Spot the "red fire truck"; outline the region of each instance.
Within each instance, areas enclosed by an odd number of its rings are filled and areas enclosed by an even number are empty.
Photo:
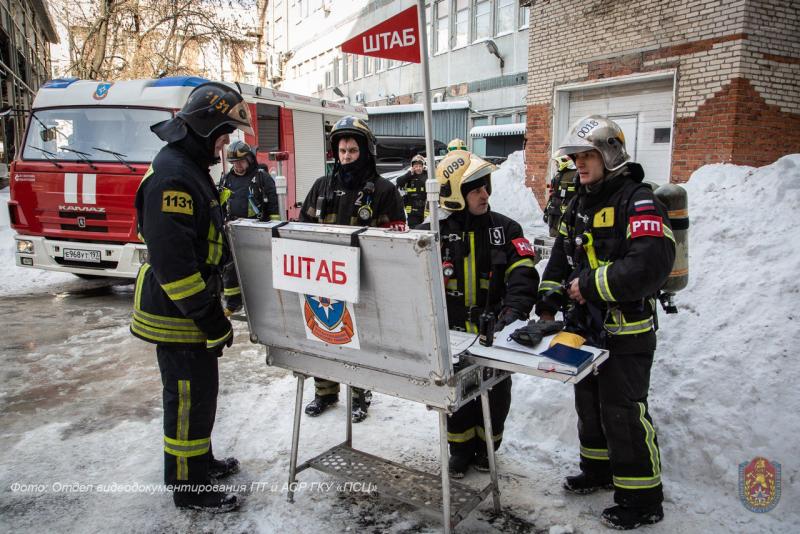
[[[171,77],[162,79],[109,82],[69,79],[59,79],[43,84],[33,103],[24,141],[10,170],[10,200],[8,204],[11,226],[16,231],[17,261],[18,266],[70,272],[83,276],[135,277],[141,263],[146,260],[146,248],[137,238],[134,197],[142,176],[163,144],[149,129],[152,124],[170,118],[183,104],[193,88],[206,80],[196,77]],[[242,93],[251,108],[255,136],[243,136],[246,142],[258,148],[258,161],[269,166],[268,153],[278,151],[289,153],[282,170],[287,179],[287,218],[296,218],[298,207],[315,179],[325,173],[326,154],[325,145],[326,133],[338,118],[349,115],[367,118],[365,109],[245,84],[230,83]],[[217,180],[224,169],[220,166],[211,171]]]

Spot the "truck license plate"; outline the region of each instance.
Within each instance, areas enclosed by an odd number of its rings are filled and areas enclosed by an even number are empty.
[[[101,263],[101,252],[99,251],[74,249],[69,249],[65,248],[63,251],[63,259],[67,261],[75,261],[84,262]]]

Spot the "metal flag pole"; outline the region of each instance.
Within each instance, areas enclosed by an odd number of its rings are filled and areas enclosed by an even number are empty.
[[[438,205],[439,193],[439,185],[435,178],[436,162],[434,148],[432,107],[430,92],[430,82],[425,1],[417,0],[420,42],[421,73],[423,82],[423,102],[428,178],[426,182],[427,200],[429,204],[429,209],[431,224],[431,230],[438,234],[439,230]]]

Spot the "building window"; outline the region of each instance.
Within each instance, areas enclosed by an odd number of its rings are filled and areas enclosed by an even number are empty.
[[[333,85],[338,87],[340,78],[340,64],[339,66],[340,61],[338,57],[333,58]]]
[[[495,117],[495,125],[512,124],[513,120],[512,115],[499,115]]]
[[[497,29],[496,34],[498,35],[512,32],[514,30],[515,0],[496,0],[497,4]]]
[[[654,128],[654,134],[653,143],[658,144],[669,143],[671,134],[671,128],[668,127],[664,128]]]
[[[527,28],[529,27],[530,17],[530,6],[526,6],[522,7],[519,7],[519,25],[520,29]]]
[[[472,152],[480,156],[485,156],[486,152],[486,138],[472,138]],[[480,126],[484,126],[489,124],[489,121],[488,117],[477,117],[472,119],[472,123],[473,127]]]
[[[358,78],[359,76],[359,63],[358,59],[360,59],[356,56],[352,56],[352,75],[354,80]]]
[[[329,89],[332,85],[332,74],[331,70],[326,70],[325,73],[325,87]]]
[[[435,3],[436,31],[436,41],[435,52],[438,53],[448,50],[449,32],[449,11],[448,4],[449,0],[440,0]]]
[[[454,47],[456,48],[466,46],[469,42],[469,27],[470,23],[469,14],[469,8],[470,0],[456,0],[455,3],[454,37]]]
[[[362,56],[363,60],[363,74],[365,77],[371,74],[371,68],[372,58],[368,56]]]
[[[396,61],[392,59],[387,59],[386,62],[386,69],[388,70],[394,68],[396,65]]]
[[[492,0],[475,0],[475,13],[474,17],[475,25],[475,40],[489,39],[492,35]]]
[[[342,64],[341,82],[344,83],[348,82],[349,67],[348,54],[344,53],[342,57],[341,66]]]
[[[383,70],[383,62],[382,58],[375,58],[375,73],[379,72]]]
[[[519,113],[517,122],[520,123],[526,124],[527,114],[525,113]]]

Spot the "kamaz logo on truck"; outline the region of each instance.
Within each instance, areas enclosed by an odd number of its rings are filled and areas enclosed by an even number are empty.
[[[61,211],[66,211],[88,213],[105,213],[106,209],[103,207],[83,206],[71,205],[59,205],[58,210]]]

